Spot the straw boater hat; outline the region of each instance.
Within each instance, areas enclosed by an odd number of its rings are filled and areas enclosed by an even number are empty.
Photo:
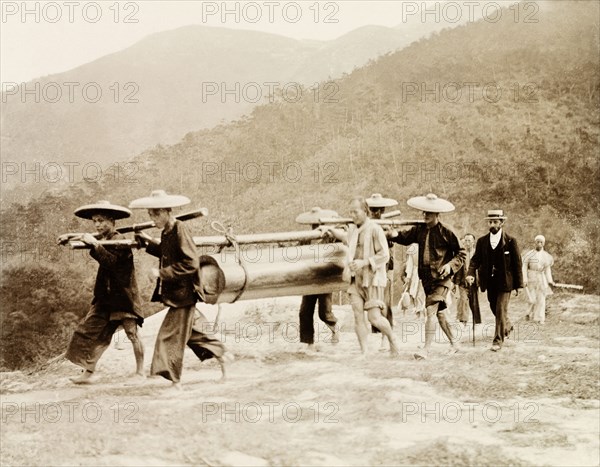
[[[454,211],[455,207],[452,203],[446,200],[437,197],[437,195],[431,193],[425,196],[420,196],[411,198],[406,202],[409,206],[420,210],[425,212],[442,213]]]
[[[366,202],[369,208],[382,208],[394,206],[398,205],[398,203],[395,199],[385,198],[379,193],[373,193],[370,198],[366,198]]]
[[[296,217],[295,221],[300,224],[309,224],[313,225],[315,224],[319,224],[319,219],[324,218],[339,217],[338,212],[331,210],[325,210],[318,207],[314,207],[309,211],[305,212],[301,214]]]
[[[502,220],[506,220],[507,218],[504,214],[503,210],[499,209],[495,209],[497,210],[488,210],[487,213],[487,217],[485,217],[485,220],[495,220],[497,219]]]
[[[129,204],[129,208],[134,209],[152,209],[171,208],[178,207],[189,204],[191,202],[189,198],[179,195],[169,195],[163,190],[154,190],[149,197],[140,198],[133,201]]]
[[[98,214],[105,215],[115,220],[127,218],[131,216],[131,211],[124,207],[112,204],[106,200],[101,200],[94,204],[85,205],[78,208],[73,213],[78,217],[86,219],[92,219],[92,216]]]

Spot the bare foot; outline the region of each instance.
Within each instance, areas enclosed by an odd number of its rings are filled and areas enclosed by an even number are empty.
[[[218,357],[217,358],[221,368],[221,373],[222,373],[221,377],[219,381],[222,382],[226,380],[226,364],[232,363],[235,359],[234,355],[230,352],[229,351],[225,351],[222,356]]]
[[[96,380],[97,379],[93,377],[94,373],[87,370],[86,370],[80,375],[81,376],[69,378],[71,379],[69,380],[75,384],[93,384]]]
[[[332,344],[336,344],[339,343],[339,333],[337,329],[334,329],[332,332],[331,342]]]
[[[131,375],[131,377],[129,379],[133,381],[138,381],[142,382],[146,380],[146,375],[143,373],[136,372],[135,374]]]
[[[183,387],[181,383],[179,382],[173,382],[172,385],[166,390],[170,393],[179,393],[183,391]]]
[[[220,361],[222,360],[225,363],[231,363],[235,361],[235,357],[234,354],[228,351],[225,351],[222,356],[217,359]]]

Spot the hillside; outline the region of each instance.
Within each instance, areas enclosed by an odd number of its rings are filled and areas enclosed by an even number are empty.
[[[3,95],[0,118],[2,123],[2,160],[18,166],[24,161],[31,170],[36,161],[43,163],[97,163],[105,170],[113,163],[125,161],[145,148],[176,143],[189,131],[205,128],[240,117],[257,104],[267,102],[273,89],[281,89],[290,83],[310,84],[349,72],[382,54],[406,46],[413,36],[395,28],[375,27],[360,28],[332,41],[302,41],[260,32],[194,25],[153,34],[126,49],[63,73],[47,76],[27,83],[12,94]],[[7,193],[6,189],[20,185],[21,175],[7,177],[3,191],[3,202],[15,196],[28,196],[48,186],[54,189],[58,184],[53,174],[41,176],[37,183],[31,175],[26,176],[29,192]],[[95,176],[95,172],[83,173],[81,167],[75,172],[78,181],[85,176]],[[64,180],[70,181],[64,166]],[[25,88],[31,94],[23,94]]]
[[[418,214],[405,206],[406,198],[432,191],[453,201],[458,210],[442,217],[462,235],[469,230],[479,236],[488,229],[483,220],[486,209],[502,207],[508,214],[507,230],[517,238],[522,248],[530,247],[535,234],[542,233],[547,237],[546,249],[555,256],[555,281],[583,285],[589,293],[600,293],[599,276],[589,273],[587,265],[598,263],[598,156],[600,78],[598,52],[597,2],[565,2],[539,16],[539,23],[516,23],[508,15],[500,23],[479,22],[443,32],[376,61],[335,82],[335,95],[307,90],[298,102],[279,101],[255,109],[251,116],[217,128],[188,133],[177,145],[156,147],[131,160],[137,170],[131,179],[107,175],[102,181],[82,183],[25,205],[15,205],[3,211],[0,235],[4,250],[4,265],[12,268],[2,279],[6,290],[19,286],[20,269],[48,267],[43,274],[60,276],[60,280],[69,283],[65,269],[82,278],[72,289],[81,290],[81,283],[89,285],[94,273],[84,255],[70,253],[53,245],[58,234],[87,228],[72,216],[73,209],[84,202],[107,198],[123,205],[158,188],[187,194],[197,205],[209,207],[210,219],[232,225],[236,233],[264,232],[295,229],[294,216],[315,205],[345,213],[351,195],[379,192],[398,199],[407,219]],[[32,305],[50,314],[43,301],[43,289],[30,282]],[[504,91],[496,103],[482,89],[490,82]],[[195,233],[213,234],[206,219],[190,223]],[[419,92],[419,88],[434,90],[438,84],[441,98]],[[5,317],[18,310],[18,303],[2,309]],[[461,83],[462,96],[456,99],[456,84]],[[139,212],[134,221],[145,220],[145,213]],[[148,264],[141,254],[140,270]]]

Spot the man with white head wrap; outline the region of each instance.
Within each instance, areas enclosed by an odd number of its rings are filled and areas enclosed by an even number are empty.
[[[554,285],[551,270],[554,261],[552,256],[544,250],[545,238],[543,235],[537,235],[534,240],[535,248],[526,252],[523,256],[523,276],[530,306],[528,311],[527,318],[543,324],[545,320],[546,296],[551,295],[552,291],[549,285]]]

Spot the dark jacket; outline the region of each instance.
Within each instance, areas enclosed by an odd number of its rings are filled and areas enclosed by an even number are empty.
[[[99,245],[90,249],[90,254],[99,264],[94,290],[94,297],[92,303],[105,305],[109,310],[114,311],[132,312],[139,316],[141,321],[143,321],[140,296],[136,278],[132,251],[128,249],[115,249]],[[106,240],[119,240],[125,237],[114,231]]]
[[[509,292],[523,287],[522,264],[520,252],[515,238],[507,235],[503,230],[500,241],[496,249],[501,249],[496,253],[501,254],[503,259],[499,264],[499,269],[496,274],[499,279],[497,291]],[[479,274],[479,282],[481,291],[485,292],[488,288],[491,275],[492,261],[492,256],[496,251],[491,249],[490,240],[490,233],[477,240],[475,253],[471,260],[468,275],[475,276],[476,270]]]
[[[159,301],[169,306],[178,307],[194,305],[198,300],[197,292],[200,288],[198,269],[199,269],[199,257],[192,237],[187,228],[182,222],[177,220],[171,229],[162,231],[160,244],[152,242],[148,243],[146,250],[149,254],[160,258],[159,272],[160,276],[153,294],[152,301]]]
[[[468,253],[466,251],[465,261],[463,265],[453,276],[452,281],[459,286],[465,288],[469,288],[469,285],[466,280],[468,269],[470,265],[470,260],[467,262]],[[474,285],[478,285],[478,280],[476,275],[475,277],[475,281]]]
[[[419,277],[424,281],[433,280],[433,281],[448,282],[449,287],[451,277],[441,279],[438,270],[445,264],[450,264],[453,274],[457,272],[463,264],[466,254],[465,250],[461,245],[459,240],[453,232],[440,222],[430,229],[429,241],[430,263],[427,267],[423,263],[423,256],[425,249],[425,241],[428,229],[425,224],[418,224],[407,230],[399,232],[398,236],[390,239],[393,242],[405,245],[409,245],[413,243],[418,243],[419,247],[418,270]]]

